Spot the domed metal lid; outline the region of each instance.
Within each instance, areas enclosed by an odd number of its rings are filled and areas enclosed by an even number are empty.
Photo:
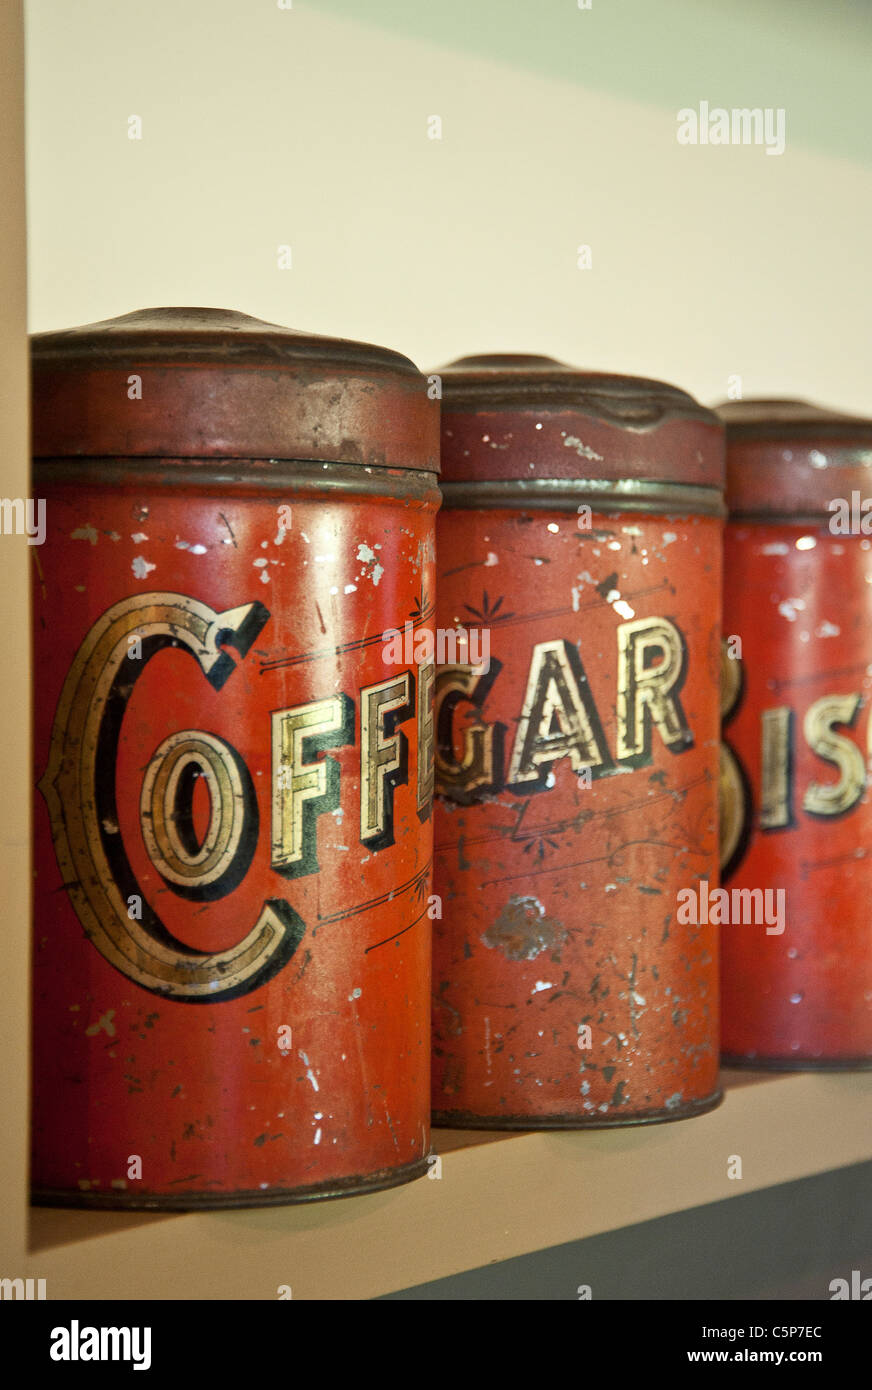
[[[682,390],[659,381],[581,370],[545,356],[498,354],[462,358],[437,371],[442,381],[442,464],[444,482],[466,482],[549,479],[647,480],[716,488],[723,487],[723,429],[717,417]]]
[[[32,337],[33,451],[36,458],[107,457],[283,459],[335,462],[438,472],[438,404],[428,399],[427,381],[408,358],[382,347],[296,331],[223,309],[174,307],[142,310],[90,325]]]
[[[727,503],[733,515],[809,518],[828,515],[830,502],[838,497],[848,500],[855,489],[872,496],[872,420],[839,413],[799,399],[755,399],[722,403],[716,410],[727,426]]]

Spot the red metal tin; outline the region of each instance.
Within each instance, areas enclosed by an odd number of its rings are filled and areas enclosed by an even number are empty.
[[[724,635],[742,640],[727,668],[722,797],[724,887],[770,894],[763,922],[733,919],[722,931],[723,1049],[729,1063],[786,1069],[872,1066],[872,944],[868,906],[872,891],[872,806],[868,786],[872,731],[869,719],[872,659],[872,421],[851,418],[791,400],[726,404],[729,521],[725,544]]]
[[[439,1124],[516,1128],[597,1127],[683,1118],[718,1103],[717,928],[679,923],[676,894],[703,879],[717,883],[718,699],[723,439],[718,419],[683,393],[660,383],[581,372],[544,358],[510,357],[463,359],[443,372],[443,507],[437,527],[439,627],[464,629],[467,655],[437,671],[435,881],[444,916],[434,924],[434,1121]]]
[[[220,1207],[303,1200],[392,1186],[426,1171],[429,1128],[429,1040],[432,669],[385,665],[383,633],[431,605],[439,411],[409,360],[376,347],[302,335],[225,311],[167,309],[34,338],[34,494],[46,502],[46,540],[35,551],[35,867],[33,1188],[41,1203],[162,1208]]]

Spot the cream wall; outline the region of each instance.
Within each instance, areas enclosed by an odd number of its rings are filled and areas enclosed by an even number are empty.
[[[443,0],[323,0],[283,9],[273,0],[31,0],[26,4],[30,317],[33,330],[72,325],[159,303],[226,305],[293,326],[386,343],[430,367],[458,354],[489,349],[545,351],[583,365],[663,377],[710,401],[725,396],[729,374],[741,374],[745,394],[793,393],[872,414],[869,244],[872,225],[872,147],[863,106],[872,56],[872,22],[867,5],[780,0],[715,4],[710,0],[595,0],[586,12],[573,0]],[[725,106],[785,106],[787,150],[769,157],[762,147],[680,147],[676,110],[704,99]],[[576,247],[592,248],[592,270],[576,268]],[[431,114],[444,123],[441,142],[426,136]],[[292,269],[278,269],[278,246],[292,247]],[[142,117],[142,140],[127,138],[130,115]]]
[[[30,795],[30,616],[28,589],[33,553],[24,536],[4,534],[0,540],[0,627],[3,633],[2,685],[0,689],[0,878],[0,927],[3,943],[3,966],[0,985],[0,1115],[0,1277],[17,1274],[26,1239],[29,1083],[28,1010],[30,951],[29,799]],[[25,498],[28,494],[28,363],[26,335],[23,33],[20,2],[9,0],[0,7],[0,332],[0,497]]]

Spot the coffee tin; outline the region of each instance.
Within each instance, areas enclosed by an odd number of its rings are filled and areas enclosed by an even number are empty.
[[[37,1202],[111,1207],[206,1208],[307,1200],[392,1186],[427,1171],[429,1070],[432,668],[386,663],[382,634],[432,606],[439,410],[413,363],[391,350],[295,332],[224,310],[147,310],[33,340],[34,490],[45,506],[45,542],[34,549],[35,843],[33,1186]]]

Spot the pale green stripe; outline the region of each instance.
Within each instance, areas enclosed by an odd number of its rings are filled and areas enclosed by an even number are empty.
[[[712,107],[785,107],[788,144],[872,163],[868,99],[872,69],[872,6],[868,0],[661,0],[594,0],[591,11],[578,11],[577,0],[300,0],[301,7],[341,16],[452,51],[480,57],[674,111],[706,99]]]

